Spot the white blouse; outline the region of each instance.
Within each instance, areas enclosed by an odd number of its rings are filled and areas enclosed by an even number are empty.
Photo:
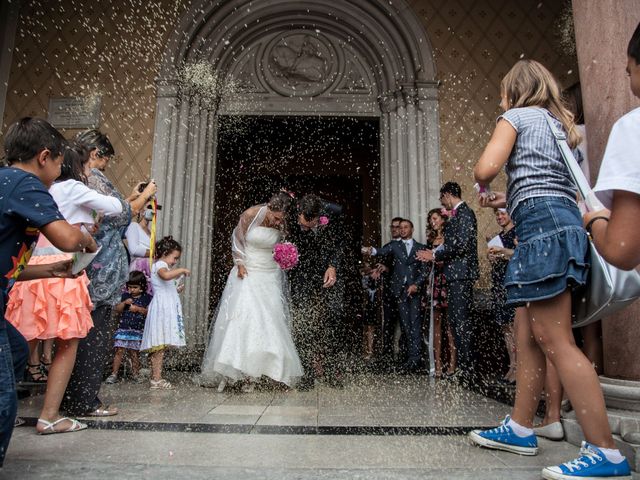
[[[94,224],[96,221],[97,214],[108,216],[120,214],[123,210],[122,202],[117,198],[101,194],[79,181],[70,179],[60,182],[56,182],[50,187],[49,191],[56,202],[60,211],[69,224]]]
[[[132,222],[128,227],[125,234],[127,241],[128,249],[132,257],[146,257],[146,251],[150,249],[150,237],[138,223]]]
[[[623,116],[614,124],[609,136],[599,173],[598,179],[594,190],[599,198],[607,208],[611,208],[614,190],[620,190],[640,195],[640,108],[636,108]]]

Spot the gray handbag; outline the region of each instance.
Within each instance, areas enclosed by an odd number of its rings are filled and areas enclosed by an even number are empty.
[[[590,269],[587,285],[575,291],[573,295],[572,318],[574,328],[583,326],[613,314],[634,302],[640,297],[640,275],[636,270],[625,271],[611,265],[603,259],[590,238]],[[552,131],[563,158],[575,183],[587,206],[590,211],[604,209],[603,205],[596,197],[573,154],[566,140],[566,134],[557,128],[546,110],[542,110],[544,116]]]

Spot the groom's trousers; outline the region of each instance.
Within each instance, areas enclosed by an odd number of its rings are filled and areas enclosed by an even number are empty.
[[[334,296],[340,293],[338,291],[332,292],[328,289],[299,289],[296,293],[296,286],[292,284],[292,303],[291,307],[292,325],[292,336],[299,355],[306,378],[313,378],[319,375],[315,370],[317,361],[324,371],[324,375],[330,377],[336,374],[337,347],[341,344],[337,323],[339,318]]]

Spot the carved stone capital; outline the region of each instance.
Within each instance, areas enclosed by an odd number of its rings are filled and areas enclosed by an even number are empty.
[[[157,97],[160,98],[174,98],[179,96],[179,90],[176,78],[159,77],[156,79]]]
[[[386,92],[378,97],[378,101],[380,106],[380,108],[383,113],[389,113],[397,110],[398,104],[395,92]]]
[[[417,84],[417,90],[418,106],[421,111],[425,111],[433,108],[438,102],[438,92],[439,82],[422,82]]]
[[[401,86],[400,92],[405,106],[414,105],[418,104],[419,96],[419,92],[417,87],[413,84],[405,84]]]

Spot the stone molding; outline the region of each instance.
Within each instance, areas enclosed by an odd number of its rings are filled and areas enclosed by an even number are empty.
[[[216,154],[217,115],[227,113],[257,114],[374,116],[380,118],[381,218],[383,241],[388,241],[388,222],[397,215],[412,219],[416,227],[416,237],[422,241],[428,205],[437,204],[440,184],[438,86],[431,45],[423,27],[407,0],[301,0],[232,0],[217,2],[198,0],[191,5],[167,43],[159,76],[152,168],[152,177],[165,187],[158,231],[172,235],[183,243],[185,253],[183,261],[197,281],[187,282],[183,302],[187,339],[190,344],[202,344],[208,339],[210,275]],[[178,76],[184,65],[206,64],[219,79],[240,81],[245,88],[227,99],[224,95],[205,98],[180,84]],[[275,69],[265,75],[265,63],[273,59],[272,52],[278,47]],[[301,52],[305,55],[302,65],[293,63],[292,58]],[[349,81],[363,88],[348,89]],[[302,86],[300,95],[293,91],[296,85]],[[295,44],[289,53],[287,39]]]

